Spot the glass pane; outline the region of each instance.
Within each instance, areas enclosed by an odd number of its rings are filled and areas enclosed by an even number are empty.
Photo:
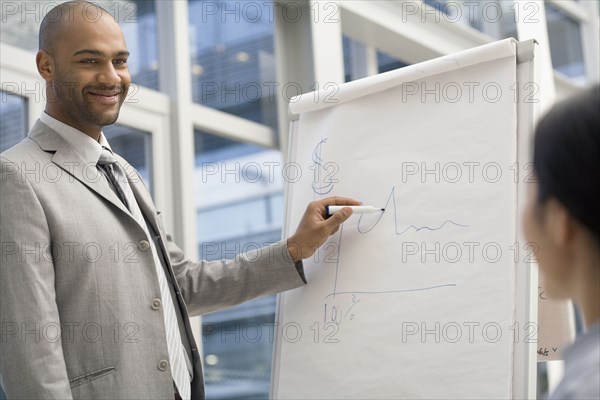
[[[352,55],[351,43],[354,41],[347,36],[343,34],[343,50],[344,62],[345,78],[345,82],[349,82],[353,80],[353,74],[354,72],[352,68],[352,61],[351,63]]]
[[[515,6],[513,1],[509,0],[488,0],[482,1],[465,3],[460,9],[463,21],[467,21],[469,25],[495,39],[503,39],[511,37],[518,38],[516,25]],[[527,18],[536,19],[527,12]]]
[[[194,102],[276,128],[277,124],[276,97],[281,88],[276,79],[273,30],[273,5],[267,2],[212,1],[190,0],[189,7],[192,89]]]
[[[158,90],[158,50],[155,1],[143,0],[104,0],[100,1],[92,1],[107,10],[119,23],[123,31],[130,52],[129,67],[134,83]],[[65,1],[44,2],[40,1],[16,1],[12,2],[3,2],[2,7],[0,37],[2,42],[33,52],[38,52],[38,39],[39,27],[44,16],[55,6]]]
[[[378,69],[379,73],[381,73],[389,71],[407,66],[409,64],[401,60],[395,58],[391,56],[384,52],[378,51],[377,55],[378,61]]]
[[[158,70],[159,66],[157,28],[157,21],[155,1],[141,0],[133,1],[108,1],[96,2],[106,7],[115,17],[118,21],[124,33],[128,48],[131,54],[128,63],[133,83],[139,85],[147,87],[159,91]]]
[[[2,1],[1,8],[0,41],[13,46],[27,50],[34,51],[38,51],[38,39],[39,27],[44,16],[57,2],[53,2],[49,7],[42,2],[24,2],[13,1],[15,2]]]
[[[132,166],[138,170],[151,194],[152,192],[152,145],[150,133],[132,128],[124,125],[114,124],[103,128],[103,132],[107,139],[113,151],[127,160]]]
[[[424,4],[432,7],[439,11],[438,20],[450,23],[461,23],[472,27],[490,36],[495,39],[501,39],[511,37],[517,38],[514,4],[513,0],[488,0],[470,1],[424,0]]]
[[[552,62],[554,68],[564,74],[582,83],[586,83],[582,44],[582,40],[579,23],[561,11],[551,4],[546,3],[545,6]]]
[[[548,362],[543,361],[541,362],[537,362],[537,399],[544,399],[548,397],[549,386],[548,377]]]
[[[348,82],[354,79],[353,76],[355,71],[353,69],[353,58],[362,56],[353,53],[353,45],[358,42],[344,35],[343,38],[344,63],[345,69],[345,81]],[[381,51],[377,51],[377,58],[378,72],[380,73],[404,67],[410,64],[393,57],[386,53]]]
[[[217,313],[203,317],[203,331],[204,367],[207,399],[268,399],[269,395],[274,320],[275,297],[271,296],[253,301],[251,306],[239,307],[234,310],[235,314],[219,317]]]
[[[449,15],[450,11],[449,12],[450,8],[446,6],[447,0],[424,0],[424,3],[447,15]]]
[[[283,220],[283,181],[281,152],[235,141],[196,130],[195,135],[196,172],[195,179],[197,222],[197,233],[200,258],[210,260],[234,258],[238,253],[255,249],[280,240]],[[221,399],[268,398],[269,394],[275,303],[275,295],[253,300],[233,308],[203,316],[202,320],[205,378],[207,399]]]
[[[26,137],[28,129],[27,126],[27,100],[20,96],[14,95],[4,92],[0,92],[0,153],[13,146]]]

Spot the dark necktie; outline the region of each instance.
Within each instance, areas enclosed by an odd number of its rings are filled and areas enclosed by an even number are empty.
[[[121,185],[127,184],[125,173],[110,150],[103,146],[101,155],[98,161],[97,165],[100,170],[107,179],[111,188],[124,205],[131,211],[125,194]]]

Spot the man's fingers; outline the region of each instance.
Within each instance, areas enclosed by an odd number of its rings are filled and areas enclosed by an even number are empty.
[[[360,201],[351,198],[339,196],[332,196],[319,200],[318,202],[321,206],[325,207],[329,205],[354,205],[358,206],[362,204]]]
[[[332,196],[313,202],[316,207],[314,209],[326,219],[332,219],[327,213],[327,206],[334,205],[339,205],[358,206],[363,204],[359,201],[351,198],[339,196]]]
[[[352,215],[352,210],[349,208],[344,208],[339,211],[335,213],[329,218],[324,222],[328,227],[332,233],[345,221]]]

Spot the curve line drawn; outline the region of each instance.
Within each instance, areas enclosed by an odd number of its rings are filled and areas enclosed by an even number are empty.
[[[395,229],[395,234],[399,236],[402,235],[412,229],[417,232],[423,230],[434,231],[442,229],[445,226],[449,224],[459,227],[466,228],[470,226],[458,223],[451,220],[446,220],[436,227],[410,225],[401,231],[398,231],[397,208],[395,198],[395,187],[392,188],[384,207],[385,211],[381,212],[380,214],[372,226],[368,228],[362,228],[361,224],[364,214],[359,217],[358,225],[357,227],[359,232],[363,234],[369,233],[380,222],[384,215],[390,208],[390,201],[392,205]]]
[[[335,166],[330,163],[325,163],[322,157],[322,146],[327,142],[327,138],[323,138],[315,147],[312,154],[312,164],[310,168],[313,172],[314,178],[313,176],[312,188],[315,195],[327,195],[333,190],[335,181],[329,177],[333,174],[330,173],[326,174],[324,173],[333,166],[333,171],[335,174]]]

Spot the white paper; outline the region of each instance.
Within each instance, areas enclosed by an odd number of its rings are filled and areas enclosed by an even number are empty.
[[[287,212],[288,234],[293,233],[309,201],[332,195],[351,196],[366,204],[387,209],[384,213],[353,217],[304,265],[309,285],[280,295],[274,375],[274,398],[410,398],[509,398],[511,393],[511,358],[513,346],[514,255],[510,250],[516,239],[516,183],[510,171],[516,160],[516,104],[511,89],[517,76],[513,41],[506,41],[514,50],[490,59],[489,45],[484,48],[482,62],[474,62],[477,52],[470,49],[468,66],[445,68],[448,58],[436,60],[444,65],[443,73],[410,80],[367,95],[356,94],[336,105],[302,113],[292,130],[290,162],[302,175],[288,187]],[[430,91],[429,96],[408,96],[405,89],[416,86]],[[426,62],[428,71],[440,71],[435,60]],[[463,94],[455,98],[449,90],[462,87]],[[462,61],[461,52],[452,59]]]

